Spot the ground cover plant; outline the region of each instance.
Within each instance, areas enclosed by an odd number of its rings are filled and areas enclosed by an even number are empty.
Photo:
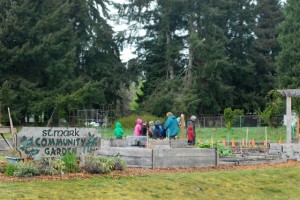
[[[300,183],[300,163],[295,161],[293,165],[279,164],[278,169],[276,165],[240,166],[229,166],[229,172],[226,167],[214,168],[208,168],[208,170],[222,170],[220,171],[208,171],[204,169],[204,172],[198,171],[190,172],[179,169],[152,170],[146,169],[137,169],[138,173],[144,171],[149,172],[149,174],[141,173],[143,175],[127,174],[128,172],[136,169],[129,169],[122,172],[126,175],[118,174],[113,174],[102,176],[95,175],[87,179],[58,180],[52,181],[16,182],[0,182],[0,199],[101,199],[200,199],[294,199],[298,199],[300,192],[299,181]],[[32,179],[23,179],[27,181]]]
[[[0,162],[0,173],[7,175],[5,176],[24,177],[30,177],[42,175],[62,175],[68,173],[74,173],[81,172],[88,173],[103,174],[108,173],[114,170],[123,170],[127,168],[127,163],[123,159],[118,156],[112,157],[94,157],[90,156],[85,158],[85,162],[81,163],[77,159],[76,155],[72,153],[66,153],[63,157],[59,158],[51,157],[44,157],[40,160],[31,160],[27,162],[22,161],[13,163]]]

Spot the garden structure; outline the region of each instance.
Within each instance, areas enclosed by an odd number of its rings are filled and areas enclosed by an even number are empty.
[[[283,90],[278,90],[281,94],[282,96],[286,97],[286,130],[287,138],[286,143],[291,143],[292,141],[291,127],[292,123],[292,97],[300,97],[300,89],[285,89]],[[296,121],[298,121],[297,126],[296,139],[297,137],[299,141],[299,120]]]

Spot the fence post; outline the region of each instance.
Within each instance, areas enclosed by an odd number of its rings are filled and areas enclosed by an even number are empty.
[[[242,116],[240,116],[240,129],[242,127],[241,124],[242,124],[241,120]]]
[[[220,122],[221,126],[220,128],[224,127],[223,126],[222,122],[223,120],[223,116],[220,116],[221,124]]]

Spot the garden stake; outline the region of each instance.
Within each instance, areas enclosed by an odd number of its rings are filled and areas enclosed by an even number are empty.
[[[243,148],[245,145],[245,139],[243,137],[241,145]]]
[[[278,142],[280,144],[282,144],[282,139],[280,138]]]
[[[247,126],[246,137],[246,145],[248,148],[248,138],[249,128]]]
[[[235,141],[233,137],[232,140],[232,147],[236,147]]]
[[[267,140],[264,140],[264,146],[266,149],[267,145]]]
[[[198,143],[202,143],[202,138],[200,137],[198,141],[200,142]]]
[[[226,146],[226,142],[225,138],[223,138],[222,142],[224,146]]]
[[[254,138],[252,138],[251,146],[255,147],[256,146]]]

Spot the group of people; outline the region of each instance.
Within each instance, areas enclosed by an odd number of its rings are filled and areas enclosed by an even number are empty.
[[[167,119],[165,123],[161,123],[158,119],[154,124],[154,121],[150,121],[148,126],[147,127],[147,122],[142,120],[141,118],[137,119],[136,124],[134,130],[134,136],[147,136],[147,135],[151,138],[156,139],[160,138],[161,139],[168,137],[169,138],[175,138],[180,132],[179,123],[180,125],[180,118],[176,118],[171,111],[166,114],[167,118]],[[187,124],[187,131],[186,133],[188,141],[189,144],[194,145],[195,143],[196,134],[195,129],[195,124],[196,118],[195,116],[191,116]],[[116,127],[114,131],[114,133],[117,139],[122,139],[123,133],[124,133],[120,122],[116,122]]]
[[[155,124],[154,121],[151,121],[149,122],[149,126],[147,126],[147,122],[142,120],[143,119],[137,119],[137,121],[134,130],[134,136],[148,136],[154,139],[160,138],[162,138],[166,135],[165,134],[164,126],[158,119]]]

